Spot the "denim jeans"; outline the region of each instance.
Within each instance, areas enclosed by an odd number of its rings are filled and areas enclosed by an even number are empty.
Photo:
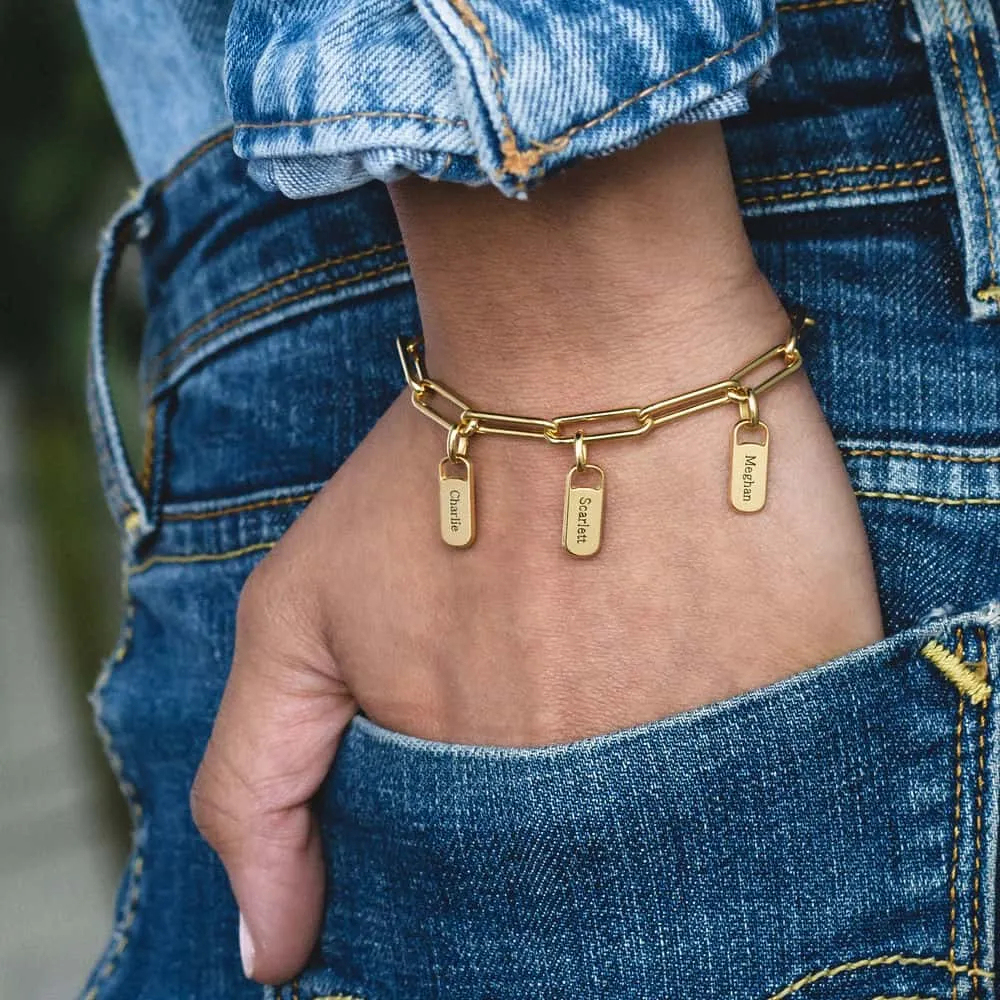
[[[561,746],[511,750],[440,743],[399,735],[356,715],[317,801],[330,885],[321,936],[307,970],[267,995],[286,1000],[575,1000],[596,995],[645,1000],[853,1000],[994,997],[999,755],[996,685],[1000,664],[1000,338],[996,327],[1000,168],[994,106],[1000,87],[995,10],[983,0],[912,0],[906,5],[848,0],[790,0],[780,7],[784,46],[746,115],[726,127],[738,189],[758,260],[779,293],[817,318],[817,333],[803,344],[807,371],[842,450],[871,542],[888,639],[756,691],[646,725]],[[407,263],[384,187],[374,182],[331,197],[295,202],[256,187],[223,133],[194,150],[120,212],[106,235],[95,290],[89,397],[105,490],[122,531],[128,604],[121,635],[93,693],[96,718],[134,819],[134,849],[120,889],[112,937],[85,990],[86,999],[258,997],[262,990],[240,974],[236,911],[221,865],[193,828],[186,800],[226,677],[241,583],[401,390],[393,339],[419,325]],[[145,455],[135,470],[128,465],[103,372],[103,322],[117,258],[130,240],[142,248],[149,312],[140,373],[148,416]],[[704,630],[739,627],[738,610],[729,621],[705,620]]]

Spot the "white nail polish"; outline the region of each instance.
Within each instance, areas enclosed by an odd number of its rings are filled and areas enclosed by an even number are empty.
[[[255,956],[255,947],[247,925],[241,912],[239,918],[239,942],[242,965],[244,973],[247,978],[251,978],[253,974],[253,968]]]

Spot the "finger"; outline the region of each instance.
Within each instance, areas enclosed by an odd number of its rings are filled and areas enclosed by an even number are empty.
[[[324,898],[324,871],[318,827],[309,804],[328,772],[343,731],[355,711],[355,702],[339,679],[312,612],[301,583],[289,582],[287,573],[269,568],[267,559],[255,571],[241,595],[232,668],[210,740],[192,790],[191,805],[196,825],[224,863],[241,913],[240,944],[246,974],[261,982],[276,983],[292,978],[306,962],[319,930]]]

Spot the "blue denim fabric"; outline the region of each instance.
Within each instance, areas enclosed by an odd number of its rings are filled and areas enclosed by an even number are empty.
[[[744,110],[747,81],[775,51],[776,27],[772,5],[762,0],[684,0],[666,5],[658,0],[548,0],[544,3],[482,0],[371,0],[345,5],[328,0],[289,7],[280,0],[237,0],[227,48],[227,86],[236,122],[235,149],[250,161],[252,177],[295,198],[341,191],[372,179],[393,180],[410,171],[429,178],[493,183],[508,194],[523,192],[527,183],[572,160],[631,145],[673,121],[723,117]],[[361,52],[365,67],[379,67],[379,73],[357,71]]]
[[[726,129],[742,205],[760,264],[785,299],[805,305],[819,323],[805,365],[843,453],[869,535],[889,639],[771,686],[641,727],[561,746],[511,751],[410,739],[355,717],[318,801],[330,889],[320,941],[305,973],[266,996],[283,1000],[577,1000],[597,994],[639,1000],[871,1000],[889,997],[992,1000],[994,989],[1000,740],[997,694],[973,698],[972,681],[1000,679],[1000,341],[966,279],[979,266],[982,193],[948,48],[921,20],[928,10],[874,3],[790,0],[780,13],[785,46],[747,115]],[[89,1000],[260,997],[239,971],[236,910],[221,865],[193,828],[186,801],[231,661],[236,599],[245,578],[401,389],[393,338],[419,325],[406,260],[384,188],[374,183],[334,197],[294,202],[257,188],[222,138],[199,147],[123,211],[108,236],[96,287],[91,408],[109,502],[122,529],[128,602],[121,638],[93,693],[96,716],[135,822],[134,850],[121,887],[112,937],[83,994]],[[126,460],[104,376],[100,343],[108,277],[128,239],[141,246],[150,308],[141,369],[150,445],[134,472]],[[978,151],[991,127],[968,30],[950,30]],[[986,96],[998,94],[997,49],[977,23],[974,34]],[[934,638],[969,665],[947,674],[921,651]]]
[[[580,157],[598,155],[634,143],[671,122],[727,117],[745,111],[748,81],[773,55],[777,39],[773,0],[614,0],[550,0],[499,4],[493,0],[239,0],[78,0],[107,86],[143,178],[154,178],[186,147],[231,116],[236,122],[234,145],[260,184],[298,198],[345,191],[373,179],[392,180],[407,174],[478,184],[492,182],[507,194],[518,194],[545,174]],[[223,95],[223,41],[228,24]]]

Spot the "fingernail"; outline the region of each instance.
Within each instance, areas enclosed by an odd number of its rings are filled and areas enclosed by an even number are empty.
[[[245,920],[241,912],[239,915],[239,942],[242,965],[244,973],[247,978],[251,978],[253,974],[253,969],[255,954],[255,947]]]

